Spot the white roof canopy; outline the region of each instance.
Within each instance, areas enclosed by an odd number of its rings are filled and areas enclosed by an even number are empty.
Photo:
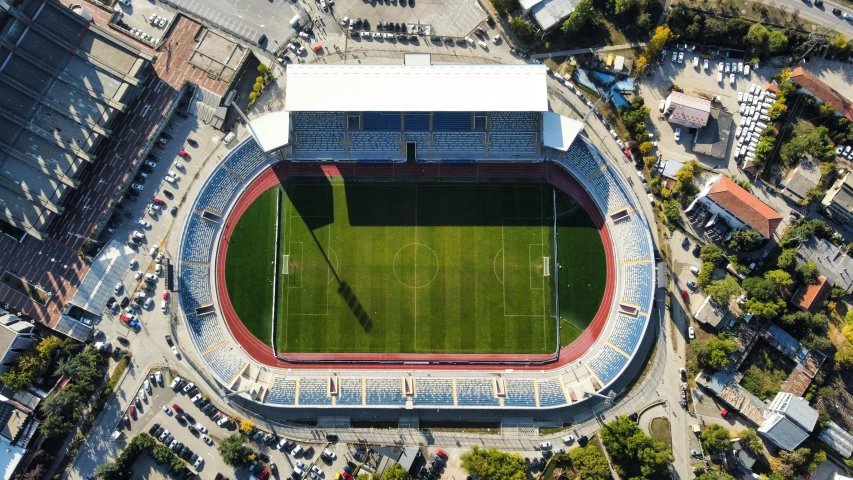
[[[552,112],[543,112],[543,145],[547,147],[562,151],[567,151],[583,127],[583,123]]]
[[[544,112],[548,110],[546,67],[541,65],[316,65],[290,64],[287,70],[287,92],[285,111],[354,111],[427,112],[452,111],[531,111]]]
[[[290,119],[288,111],[278,111],[260,116],[249,122],[248,128],[255,140],[263,151],[267,153],[289,144],[289,123]]]

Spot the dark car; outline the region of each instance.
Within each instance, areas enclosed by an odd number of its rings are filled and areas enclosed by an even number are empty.
[[[189,452],[190,452],[189,448],[183,445],[179,453],[180,458],[181,457],[185,457],[188,451]]]
[[[445,43],[451,44],[453,43],[453,39],[450,37],[445,37],[444,40]]]
[[[822,0],[814,0],[814,2],[813,2],[815,6],[821,7],[824,5],[824,1]]]
[[[196,421],[189,413],[185,413],[184,415],[184,419],[185,417],[189,423],[194,424],[196,423]]]
[[[339,438],[338,435],[332,434],[327,434],[326,436],[326,440],[331,443],[334,443],[338,442]]]
[[[198,459],[198,455],[194,453],[193,453],[190,458],[189,461],[191,463],[196,463],[194,462]]]
[[[193,139],[187,139],[187,142],[191,147],[196,148],[199,146],[198,142]]]
[[[195,436],[199,436],[200,435],[199,431],[195,428],[193,424],[189,424],[187,427],[190,432]]]
[[[125,308],[130,304],[130,300],[128,297],[124,297],[121,301],[120,304],[121,308]]]
[[[265,34],[261,34],[257,42],[259,46],[263,46],[266,43],[267,39],[266,35]]]
[[[694,247],[692,251],[693,256],[698,258],[700,256],[701,250],[701,246],[697,243]]]
[[[188,423],[186,419],[182,416],[178,416],[177,415],[176,420],[181,426],[188,426]]]
[[[491,28],[495,28],[496,25],[494,20],[490,15],[487,19],[487,23]]]
[[[579,446],[584,447],[587,445],[588,441],[588,437],[584,435],[578,438],[578,442]]]
[[[837,16],[841,16],[842,14],[842,12],[840,8],[833,8],[832,11],[833,14]]]
[[[149,434],[152,435],[154,435],[158,428],[160,428],[159,424],[157,423],[156,423],[152,425],[152,426],[149,430]]]

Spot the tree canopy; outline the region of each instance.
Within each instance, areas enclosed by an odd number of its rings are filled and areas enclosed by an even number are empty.
[[[394,463],[390,468],[386,469],[382,476],[382,480],[408,480],[411,478],[406,470],[398,463]]]
[[[756,230],[749,228],[739,229],[732,232],[731,237],[727,245],[729,248],[735,251],[748,251],[752,250],[757,246],[761,239],[760,235]]]
[[[699,365],[704,369],[713,370],[717,370],[725,367],[730,362],[730,355],[737,350],[737,345],[734,340],[725,336],[719,336],[704,342],[700,342],[693,344]]]
[[[248,462],[249,456],[253,453],[251,449],[244,444],[245,437],[240,434],[235,434],[227,437],[219,443],[217,449],[227,465],[236,467],[244,464]]]
[[[801,264],[797,267],[797,271],[802,275],[804,283],[811,284],[817,284],[820,273],[817,266],[814,262],[809,262]]]
[[[576,473],[578,478],[586,480],[611,480],[611,474],[608,462],[598,447],[590,444],[586,447],[571,449],[569,455],[573,468]]]
[[[526,476],[527,468],[521,456],[500,451],[494,448],[482,449],[475,445],[461,457],[462,463],[462,467],[473,476],[482,480],[527,480]]]
[[[754,428],[748,428],[739,432],[738,436],[742,445],[748,450],[757,455],[763,451],[764,446],[763,442]]]
[[[731,436],[727,429],[717,424],[709,424],[701,434],[702,442],[705,448],[712,454],[719,454],[729,449],[731,444]]]
[[[674,460],[672,453],[663,442],[656,442],[648,436],[632,421],[626,416],[622,416],[606,424],[601,431],[601,439],[618,473],[624,478],[644,477],[649,478],[667,478],[669,466]]]
[[[734,277],[727,275],[725,278],[713,281],[705,288],[705,291],[714,301],[720,305],[727,305],[731,300],[734,297],[740,293],[741,288],[737,281]]]
[[[709,243],[702,246],[700,256],[703,262],[710,262],[715,264],[719,262],[722,257],[722,249],[714,244]]]
[[[571,34],[580,33],[583,28],[589,23],[595,20],[596,13],[592,1],[593,0],[581,0],[563,24],[562,27],[563,32]]]

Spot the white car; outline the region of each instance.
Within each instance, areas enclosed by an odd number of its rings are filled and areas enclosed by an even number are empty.
[[[153,245],[149,250],[149,255],[153,257],[157,252],[159,250],[159,246],[157,245]]]
[[[133,231],[132,234],[133,238],[140,240],[144,239],[144,235],[142,232],[138,231]]]
[[[171,410],[168,406],[164,404],[161,408],[166,414],[170,416],[172,415],[172,411]],[[165,438],[165,437],[166,436],[162,437]]]
[[[191,391],[195,385],[194,384],[193,382],[189,382],[184,386],[183,391],[185,394]]]
[[[744,70],[743,72],[744,76],[748,77],[750,74],[750,64],[749,66],[748,64],[744,66]]]
[[[738,73],[742,73],[744,70],[744,64],[741,62],[739,62],[738,65]]]
[[[495,45],[498,45],[502,40],[500,35],[495,35],[492,40]]]
[[[724,73],[730,73],[731,69],[731,67],[730,63],[725,63],[724,66]]]
[[[296,447],[292,449],[291,454],[292,455],[295,457],[299,456],[303,451],[303,449],[301,446],[297,445]]]
[[[156,381],[158,385],[162,386],[163,384],[163,379],[162,375],[160,371],[156,371],[158,372],[155,372],[155,381]]]
[[[165,181],[169,183],[176,184],[177,181],[177,177],[166,175],[164,178]]]
[[[131,186],[131,188],[138,191],[142,191],[144,188],[144,186],[140,184],[136,183],[132,183]]]
[[[718,83],[722,83],[723,79],[723,74],[722,72],[718,72],[717,79]]]
[[[573,435],[569,435],[567,436],[562,438],[563,443],[567,445],[568,445],[574,442],[574,438]]]
[[[699,64],[699,58],[698,56],[694,56],[693,63],[694,68],[698,68]]]
[[[149,229],[151,228],[151,223],[148,222],[144,220],[140,219],[137,223],[144,228]]]
[[[171,350],[175,356],[179,356],[177,355],[179,354],[177,349],[176,346],[173,345],[171,348]]]
[[[209,445],[213,445],[213,442],[206,434],[202,434],[201,437],[203,441]]]
[[[144,402],[146,399],[147,398],[144,390],[142,389],[140,389],[138,393],[138,396],[141,402]]]
[[[735,84],[735,75],[736,74],[732,73],[730,75],[730,83],[733,87]]]
[[[679,52],[678,55],[678,63],[681,64],[683,63],[684,59],[684,54],[683,52]]]
[[[474,46],[475,44],[474,40],[469,36],[467,36],[466,35],[465,40],[469,45]]]
[[[157,26],[162,29],[163,28],[165,28],[167,24],[167,20],[165,18],[161,17],[158,22],[158,24]]]
[[[220,425],[220,427],[226,424],[230,421],[229,417],[223,415],[220,419],[216,422],[219,427]]]
[[[695,329],[694,331],[693,327],[689,327],[688,330],[688,335],[689,339],[695,339]]]
[[[115,287],[114,290],[115,294],[118,295],[121,291],[123,287],[123,284],[120,282],[118,282]]]
[[[182,380],[179,376],[176,376],[171,383],[170,386],[173,390],[177,387]]]
[[[744,95],[743,92],[738,92],[738,94],[737,99],[738,103],[742,103],[744,99]]]
[[[320,476],[324,475],[323,474],[323,471],[317,465],[313,465],[310,470]]]
[[[155,259],[154,259],[157,264],[160,264],[161,263],[164,256],[162,252],[159,252],[155,257]]]
[[[149,298],[146,299],[143,305],[144,309],[150,309],[153,303],[153,299],[149,297]]]
[[[201,432],[202,433],[208,433],[208,431],[206,428],[206,427],[199,423],[196,423],[195,428]]]
[[[201,466],[204,462],[204,458],[200,456],[194,463],[193,466],[197,469],[201,467]]]
[[[672,55],[672,62],[675,63],[677,62],[678,58],[678,53],[674,51]]]
[[[703,63],[703,68],[706,72],[709,68],[709,62],[706,58]]]
[[[664,111],[665,105],[665,100],[661,99],[659,103],[659,111],[662,112]]]
[[[150,282],[156,282],[160,279],[154,274],[146,274],[145,277],[146,280]]]
[[[480,47],[485,50],[488,49],[488,44],[482,40],[477,42]]]
[[[203,400],[203,396],[201,393],[197,393],[191,400],[191,401],[193,404],[197,404],[201,401]]]
[[[131,260],[129,266],[130,269],[136,269],[138,266],[138,262],[135,258]]]
[[[680,139],[681,132],[681,128],[676,128],[675,131],[674,137],[675,141],[679,141]]]
[[[143,389],[147,391],[149,393],[151,393],[151,388],[149,380],[146,379],[143,383]]]

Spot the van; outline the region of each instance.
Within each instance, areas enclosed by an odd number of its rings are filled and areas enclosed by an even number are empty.
[[[166,313],[166,309],[167,303],[164,299],[162,302],[161,300],[161,312],[165,314]]]
[[[235,133],[233,132],[229,132],[225,137],[223,140],[223,144],[227,146],[228,146],[235,137]]]
[[[291,26],[295,29],[298,29],[298,27],[300,20],[300,15],[295,15],[289,22]]]

